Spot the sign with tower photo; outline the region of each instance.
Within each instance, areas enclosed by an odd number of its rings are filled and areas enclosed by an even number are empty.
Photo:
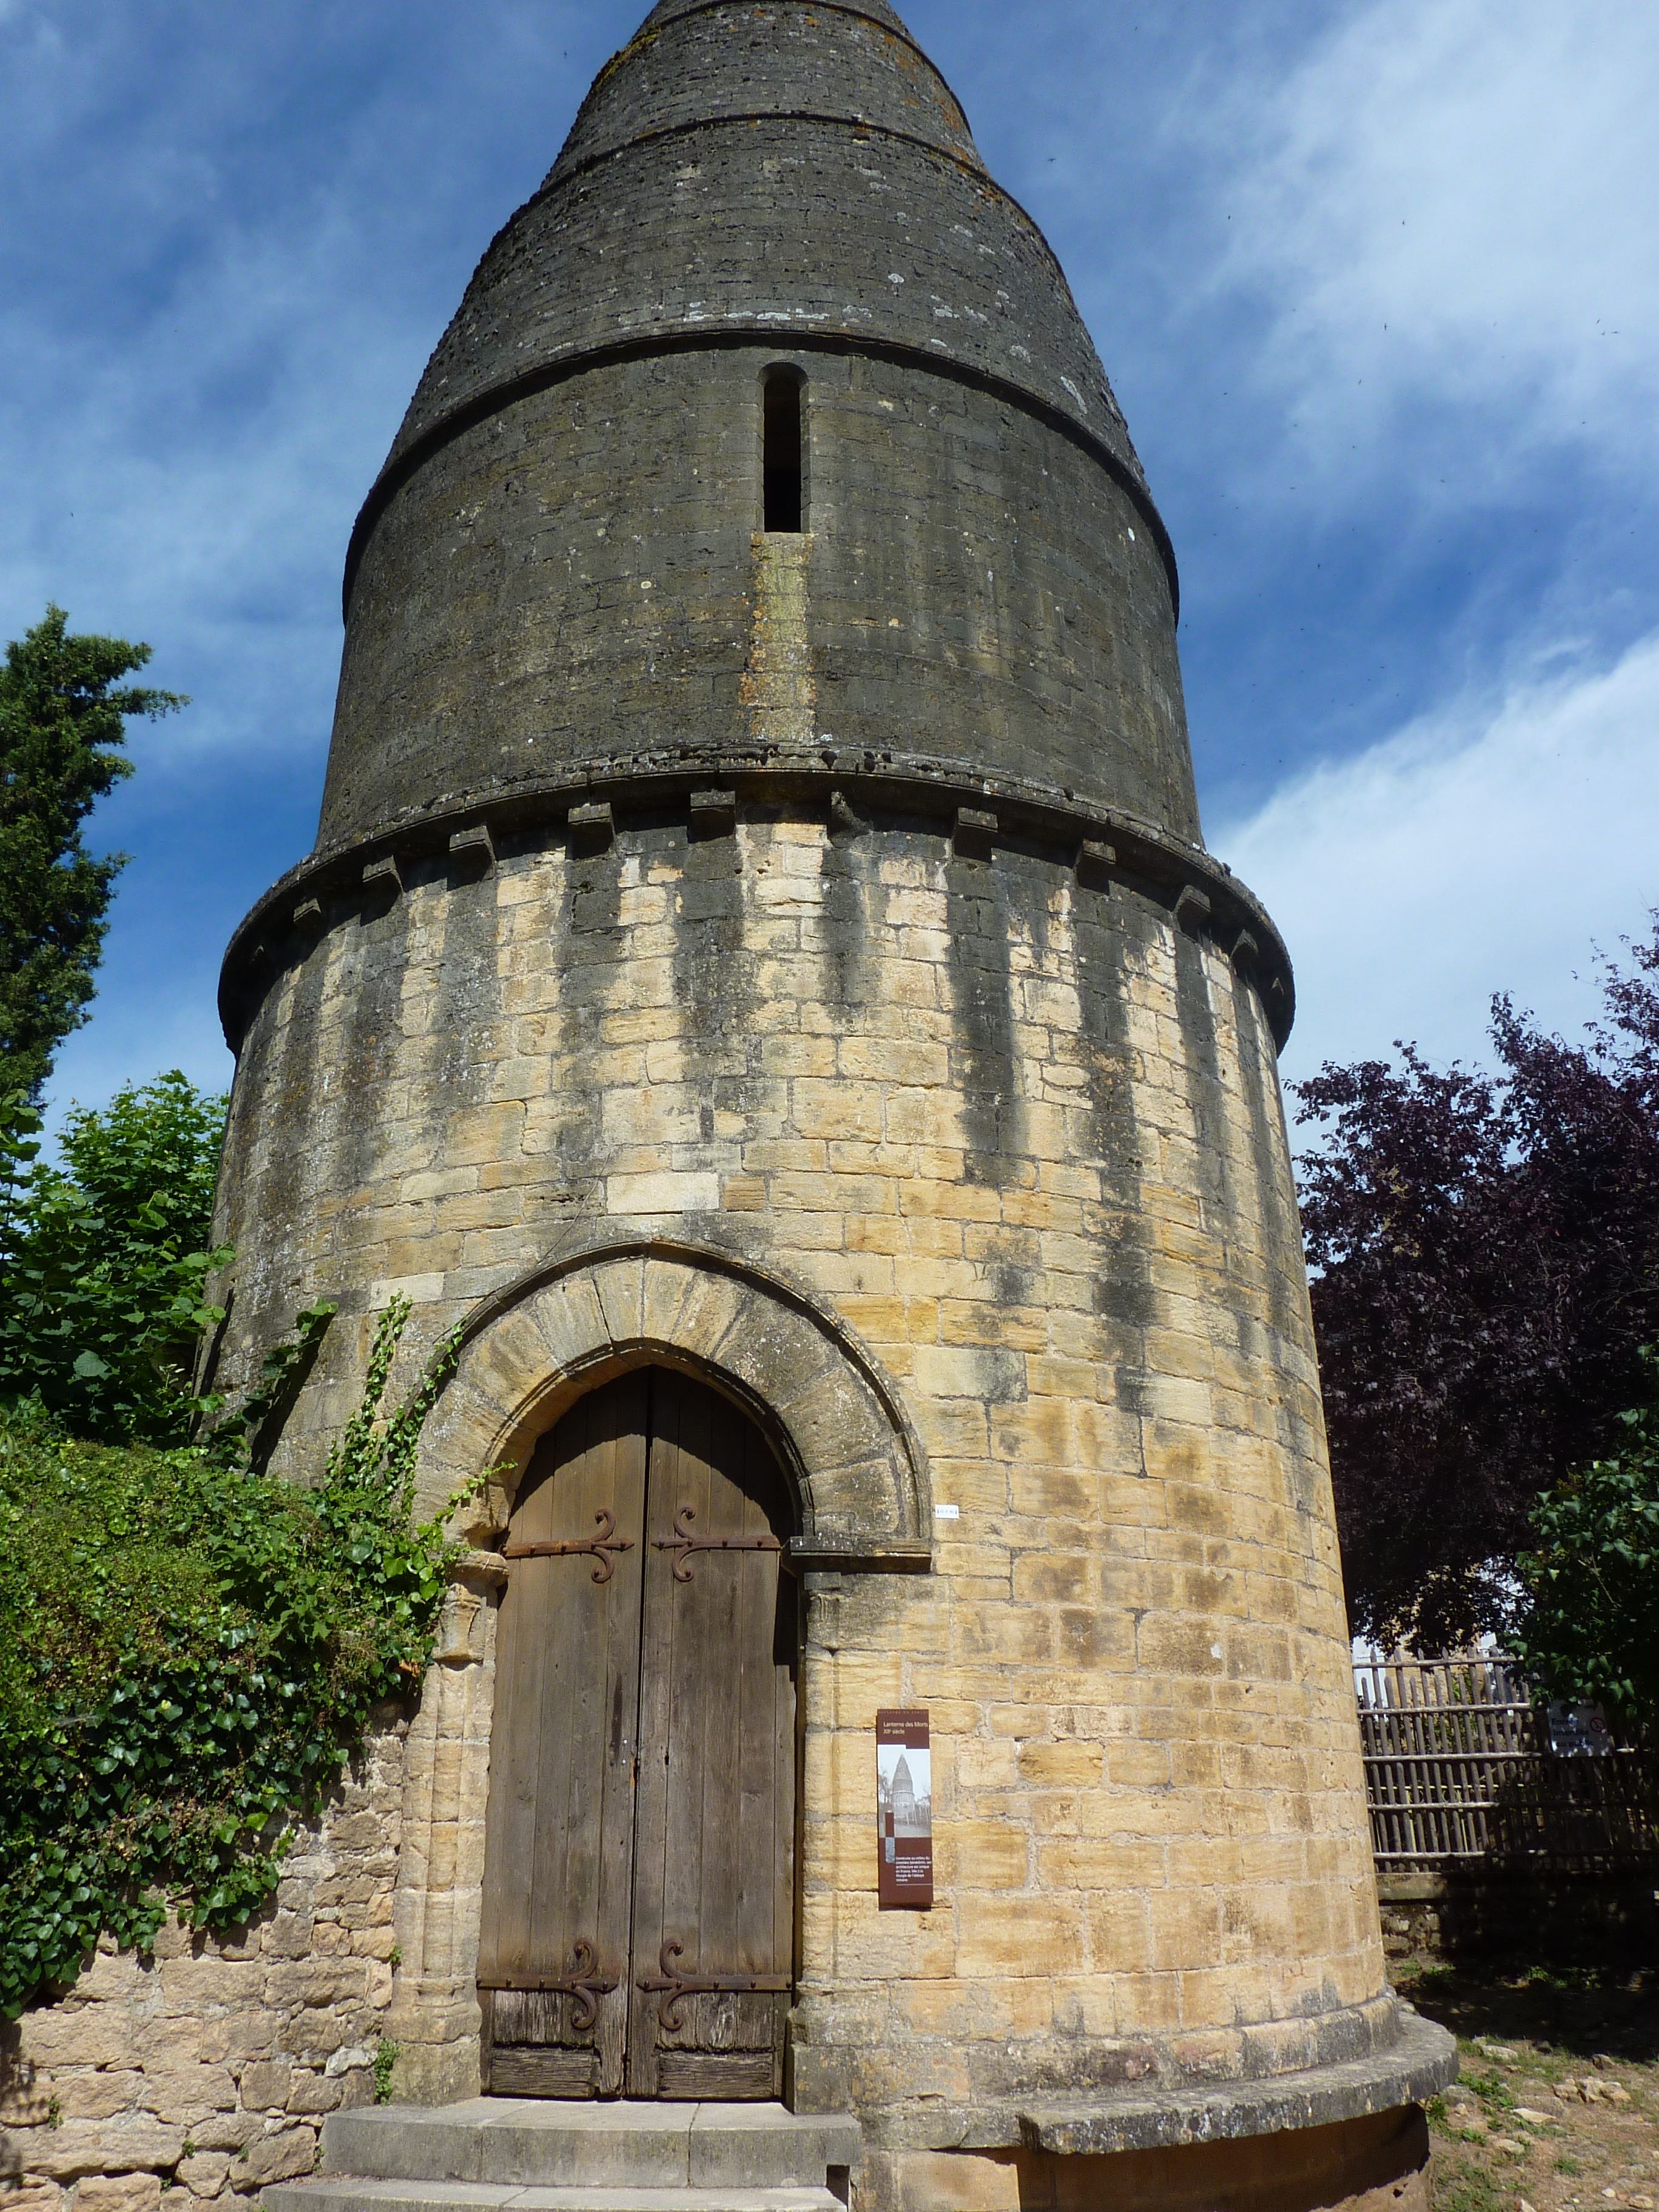
[[[881,1710],[877,1716],[877,1777],[879,1905],[927,1908],[933,1903],[933,1878],[929,1717],[926,1710]]]

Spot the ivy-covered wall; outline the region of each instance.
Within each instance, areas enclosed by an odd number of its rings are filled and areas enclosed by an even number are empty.
[[[254,2197],[266,2183],[312,2171],[320,2121],[330,2110],[373,2100],[393,1978],[392,1899],[399,1839],[407,1724],[400,1720],[372,1737],[318,1820],[297,1830],[276,1896],[236,1941],[193,1933],[169,1919],[148,1959],[106,1942],[66,1997],[0,2024],[0,2199],[8,2212],[157,2212],[164,2191],[173,2207]]]

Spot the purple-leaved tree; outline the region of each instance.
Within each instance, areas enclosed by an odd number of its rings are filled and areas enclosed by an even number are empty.
[[[1411,1045],[1397,1046],[1404,1065],[1329,1066],[1296,1088],[1301,1122],[1322,1125],[1323,1141],[1301,1161],[1302,1205],[1351,1621],[1356,1632],[1431,1650],[1507,1623],[1514,1594],[1511,1562],[1529,1547],[1528,1515],[1539,1496],[1607,1447],[1615,1419],[1648,1390],[1639,1350],[1659,1339],[1659,913],[1654,935],[1624,968],[1604,963],[1604,1016],[1582,1048],[1544,1034],[1504,996],[1492,1003],[1495,1074],[1434,1070]]]

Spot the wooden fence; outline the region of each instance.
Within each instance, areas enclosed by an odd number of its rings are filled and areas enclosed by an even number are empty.
[[[1615,1747],[1581,1717],[1537,1705],[1512,1660],[1500,1654],[1433,1658],[1397,1657],[1356,1662],[1354,1671],[1375,1855],[1379,1869],[1431,1869],[1477,1862],[1613,1871],[1659,1864],[1659,1796],[1649,1764],[1637,1753]]]

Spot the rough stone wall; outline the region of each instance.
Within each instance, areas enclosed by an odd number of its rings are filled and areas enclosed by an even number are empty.
[[[1428,1965],[1480,1963],[1491,1971],[1522,1972],[1541,1960],[1603,1967],[1655,1955],[1659,1935],[1659,1898],[1650,1873],[1616,1875],[1483,1865],[1478,1862],[1444,1872],[1379,1869],[1377,1881],[1385,1955],[1405,1965],[1401,1980]]]
[[[1169,578],[1144,514],[1097,463],[1034,415],[956,380],[881,361],[757,345],[594,367],[498,411],[446,444],[397,492],[370,538],[354,584],[319,843],[370,833],[441,796],[483,793],[603,759],[672,758],[678,746],[740,748],[761,499],[761,377],[769,362],[795,357],[805,373],[811,665],[817,718],[807,738],[889,761],[945,760],[964,783],[1001,774],[1140,817],[1190,841],[1199,836]]]
[[[933,65],[901,30],[836,8],[802,7],[789,0],[769,8],[738,0],[736,4],[654,11],[632,41],[600,72],[583,104],[549,181],[642,137],[705,125],[718,118],[799,114],[805,94],[836,115],[858,114],[864,127],[924,141],[983,172],[964,115]]]
[[[417,1301],[410,1359],[480,1300],[599,1231],[684,1237],[764,1263],[852,1325],[897,1384],[930,1455],[938,1522],[933,1574],[813,1578],[808,1614],[796,2096],[820,2110],[851,2100],[892,2142],[1009,2142],[1017,2096],[1151,2074],[1227,2076],[1350,2056],[1389,2028],[1307,1299],[1271,1038],[1251,986],[1140,885],[1086,890],[1054,855],[1005,848],[973,860],[925,822],[829,831],[781,806],[702,841],[676,820],[623,817],[613,845],[586,858],[529,830],[478,883],[411,867],[392,908],[346,915],[270,988],[246,1044],[234,1103],[222,1231],[243,1254],[220,1379],[244,1376],[301,1300],[326,1291],[344,1309],[285,1445],[297,1472],[353,1404],[371,1310],[396,1288]],[[870,1731],[878,1705],[915,1702],[933,1711],[939,1904],[927,1915],[877,1913]]]
[[[373,2100],[373,2067],[394,1983],[392,1913],[404,1761],[402,1727],[373,1740],[319,1820],[296,1833],[275,1901],[236,1939],[195,1935],[170,1917],[147,1960],[103,1944],[66,1997],[0,2027],[0,2200],[10,2212],[157,2212],[164,2189],[176,2205],[253,2197],[267,2183],[312,2171],[321,2120],[331,2110]]]
[[[987,177],[957,157],[811,110],[840,107],[839,87],[816,100],[809,86],[795,115],[740,116],[644,139],[540,192],[496,234],[424,374],[391,451],[395,462],[446,420],[507,383],[605,347],[701,339],[724,327],[893,346],[1012,386],[1094,438],[1144,494],[1144,475],[1103,368],[1051,249],[1035,223]]]

